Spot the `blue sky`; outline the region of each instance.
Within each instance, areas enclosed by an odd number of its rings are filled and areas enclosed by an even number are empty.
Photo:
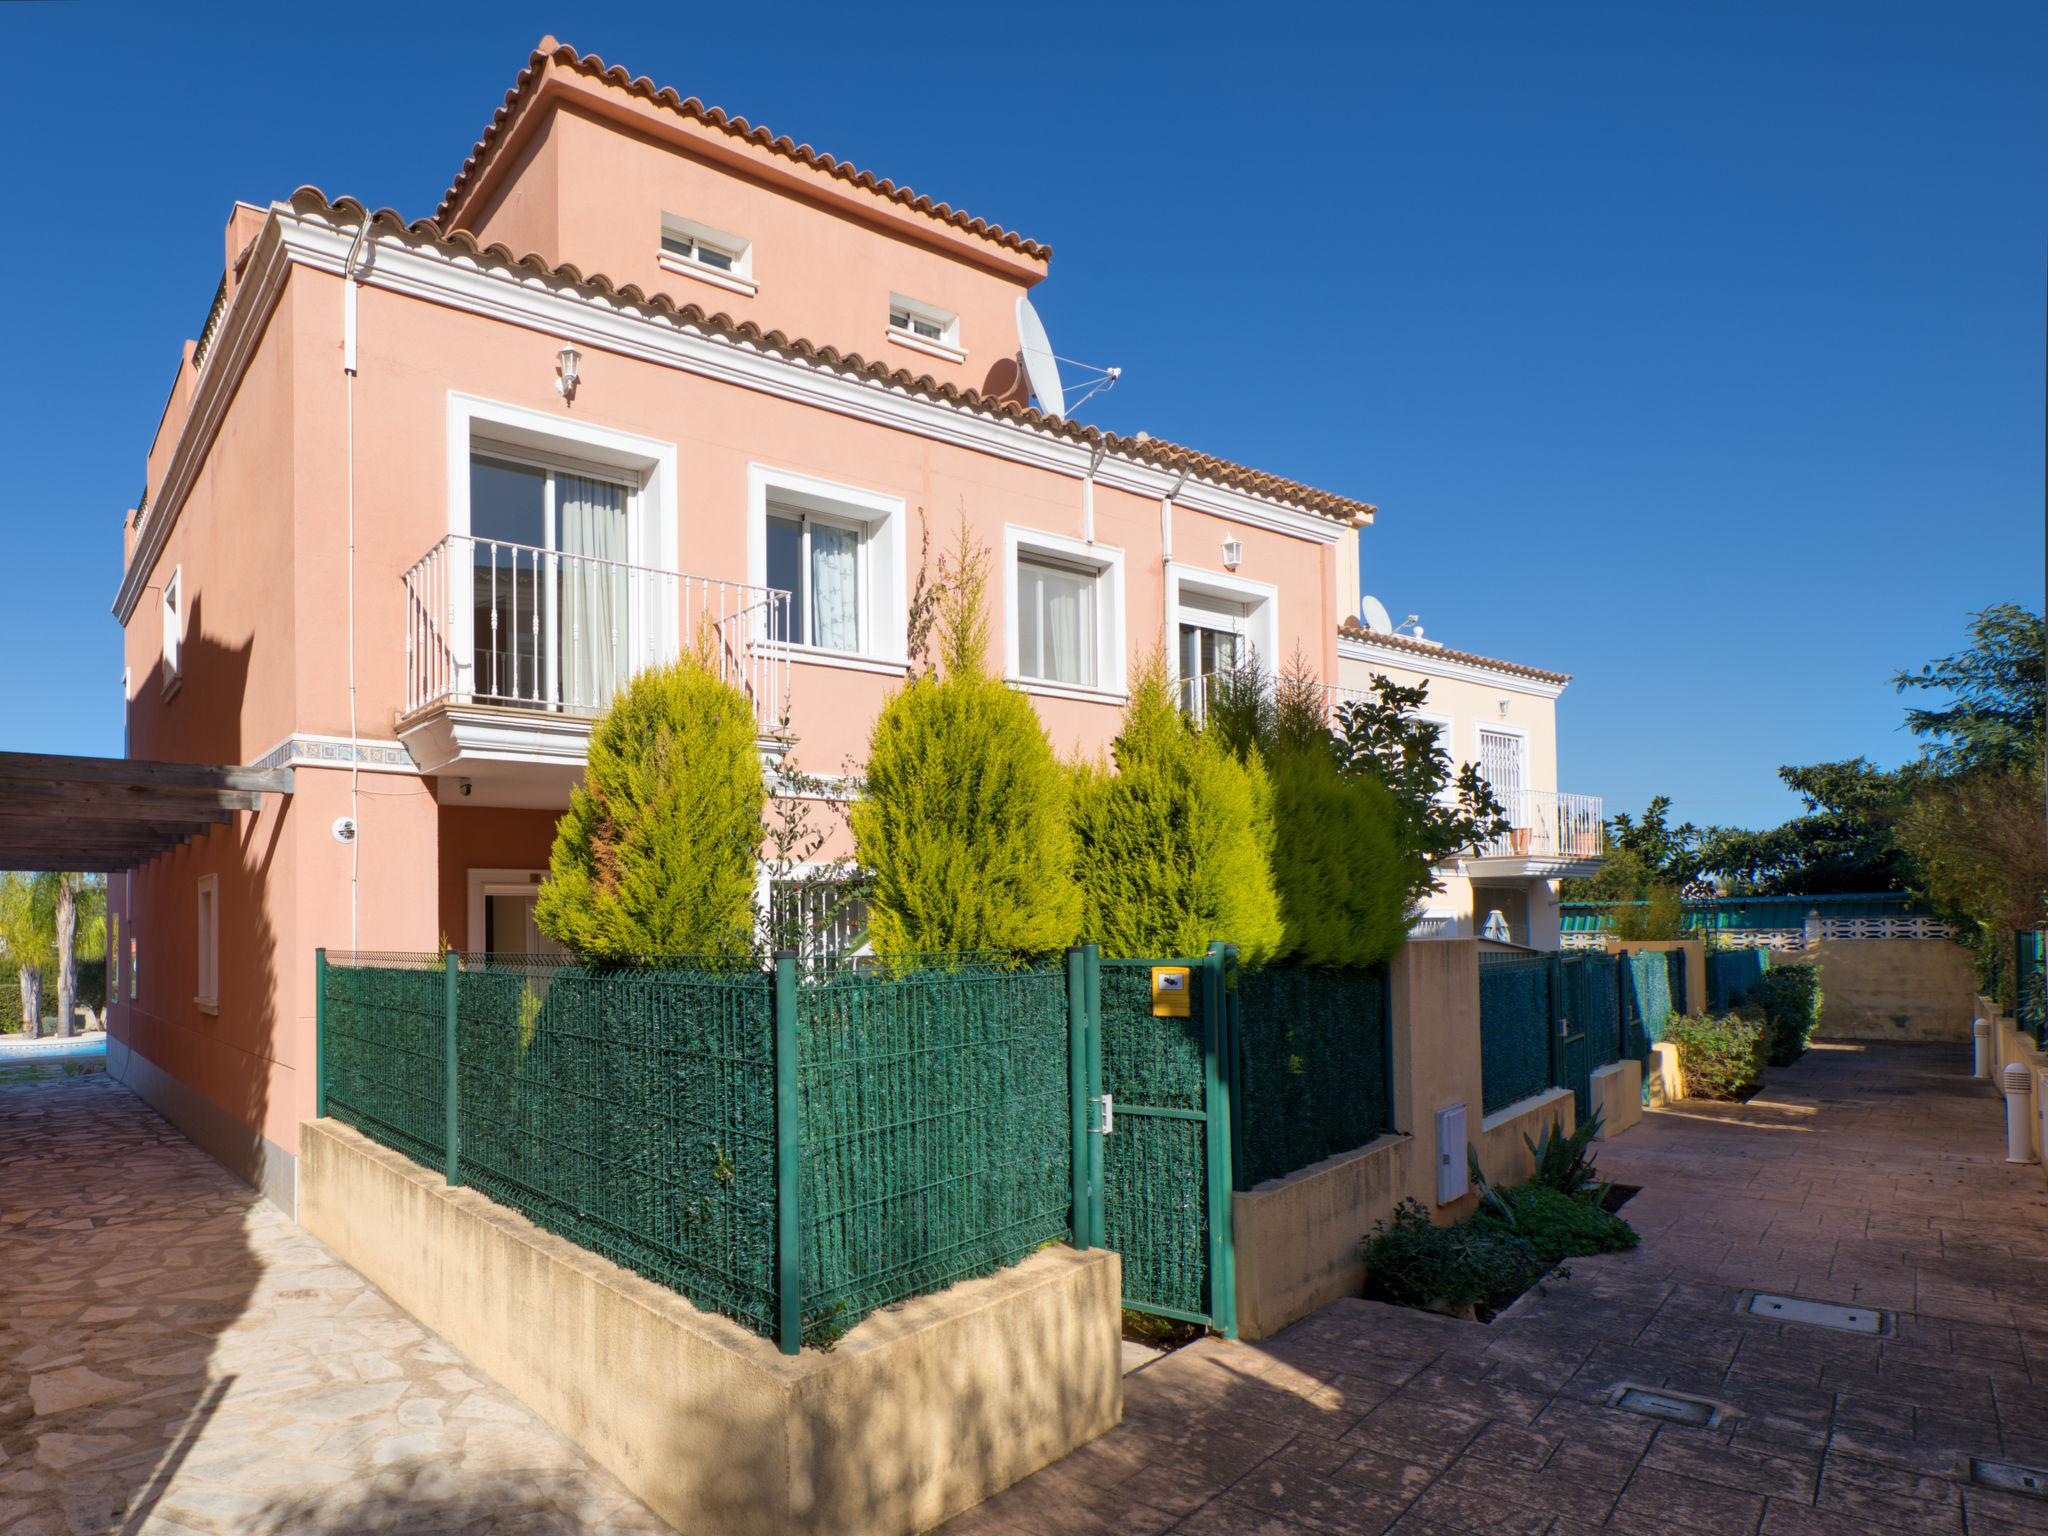
[[[0,412],[11,451],[0,528],[9,580],[0,599],[0,748],[118,753],[118,537],[183,339],[197,331],[219,274],[229,201],[277,198],[303,182],[425,215],[544,31],[1055,246],[1039,306],[1062,353],[1125,367],[1124,383],[1082,413],[1117,431],[1147,430],[1380,504],[1364,553],[1367,588],[1450,644],[1575,673],[1562,704],[1561,783],[1630,810],[1662,790],[1693,820],[1769,824],[1796,808],[1773,776],[1780,762],[1909,755],[1888,675],[1959,644],[1965,612],[2002,599],[2042,604],[2043,289],[2048,239],[2048,5],[1358,6],[1327,22],[1276,7],[774,7],[607,6],[591,21],[547,6],[171,7],[29,1],[4,7],[18,70],[0,106],[11,252]]]

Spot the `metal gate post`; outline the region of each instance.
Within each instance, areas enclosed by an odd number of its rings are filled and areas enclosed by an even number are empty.
[[[1238,986],[1238,949],[1235,945],[1212,940],[1206,953],[1220,957],[1223,966],[1222,1059],[1221,1070],[1228,1100],[1230,1148],[1229,1172],[1232,1191],[1242,1187],[1242,1105],[1239,1090],[1241,1086],[1241,1004]]]
[[[1233,1195],[1231,1139],[1230,1075],[1223,1059],[1229,1036],[1225,982],[1225,955],[1220,945],[1212,945],[1203,965],[1204,1050],[1210,1288],[1209,1304],[1212,1326],[1229,1339],[1237,1336],[1231,1209]]]
[[[1083,951],[1077,944],[1066,949],[1065,974],[1069,1037],[1069,1068],[1072,1205],[1072,1246],[1083,1251],[1092,1247],[1088,1171],[1091,1136],[1089,1131],[1087,1049],[1088,1022]]]
[[[316,1017],[316,1118],[325,1118],[327,1114],[328,1039],[326,1025],[327,955],[325,947],[318,947],[315,953]]]
[[[1546,967],[1549,997],[1549,1023],[1548,1032],[1551,1087],[1562,1087],[1565,1064],[1562,1040],[1568,1021],[1564,1010],[1562,957],[1554,952],[1547,959]]]
[[[1087,1092],[1091,1100],[1099,1101],[1103,1094],[1101,990],[1100,952],[1097,944],[1090,942],[1084,946],[1084,990],[1087,1021]],[[1088,1158],[1090,1241],[1093,1247],[1106,1247],[1106,1228],[1103,1136],[1092,1132],[1088,1137]]]
[[[797,956],[793,950],[776,950],[773,984],[776,1154],[778,1344],[782,1354],[793,1356],[800,1352],[802,1327],[802,1287],[800,1197],[800,1106],[797,1065]]]
[[[444,955],[445,996],[444,1049],[445,1093],[444,1104],[445,1176],[449,1186],[458,1186],[462,1183],[459,1150],[459,1082],[457,1028],[459,997],[459,967],[456,953],[451,950]]]

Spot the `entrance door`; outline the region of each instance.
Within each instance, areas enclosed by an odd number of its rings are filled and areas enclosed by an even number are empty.
[[[1250,658],[1245,605],[1186,592],[1181,596],[1176,659],[1184,709],[1199,723],[1205,716],[1206,706],[1217,679],[1231,674]]]
[[[566,956],[566,949],[540,932],[534,919],[542,871],[506,870],[471,870],[469,949],[495,955],[549,957]]]
[[[1479,731],[1479,769],[1507,814],[1511,827],[1524,832],[1531,824],[1531,818],[1524,758],[1524,740],[1520,735],[1483,729]]]
[[[1236,1311],[1230,1218],[1227,998],[1223,955],[1174,960],[1101,960],[1089,949],[1090,993],[1099,1059],[1099,1088],[1110,1104],[1111,1131],[1100,1138],[1101,1241],[1122,1256],[1123,1306],[1235,1334]],[[1186,1015],[1158,1011],[1155,967],[1179,974]]]

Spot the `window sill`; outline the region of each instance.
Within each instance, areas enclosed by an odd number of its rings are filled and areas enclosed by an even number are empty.
[[[909,671],[908,659],[879,657],[855,652],[847,652],[803,645],[768,643],[762,648],[768,654],[788,659],[794,664],[865,672],[901,678]]]
[[[219,1011],[218,999],[194,998],[194,1005],[203,1013],[213,1016],[217,1016]]]
[[[668,272],[693,278],[715,287],[750,297],[757,296],[759,284],[750,279],[664,252],[658,252],[658,262],[662,269]]]
[[[955,363],[965,363],[968,354],[965,350],[900,330],[892,326],[886,329],[887,338],[890,342],[908,349]]]
[[[1129,696],[1126,691],[1077,686],[1013,675],[1004,680],[1012,687],[1027,693],[1082,702],[1106,704],[1121,707],[1127,704]]]

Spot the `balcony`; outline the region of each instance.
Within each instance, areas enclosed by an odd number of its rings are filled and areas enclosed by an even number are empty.
[[[472,536],[450,534],[434,546],[405,573],[405,695],[398,731],[424,772],[472,774],[494,782],[509,777],[492,769],[509,763],[581,771],[591,723],[635,672],[677,657],[685,644],[702,647],[718,674],[748,696],[759,736],[770,739],[784,731],[790,666],[787,649],[770,641],[787,630],[790,596],[781,590]]]
[[[1552,876],[1591,873],[1605,857],[1603,796],[1523,789],[1500,795],[1511,825],[1508,830],[1467,854],[1467,865],[1483,864],[1487,867],[1472,871],[1480,874],[1519,873]]]

